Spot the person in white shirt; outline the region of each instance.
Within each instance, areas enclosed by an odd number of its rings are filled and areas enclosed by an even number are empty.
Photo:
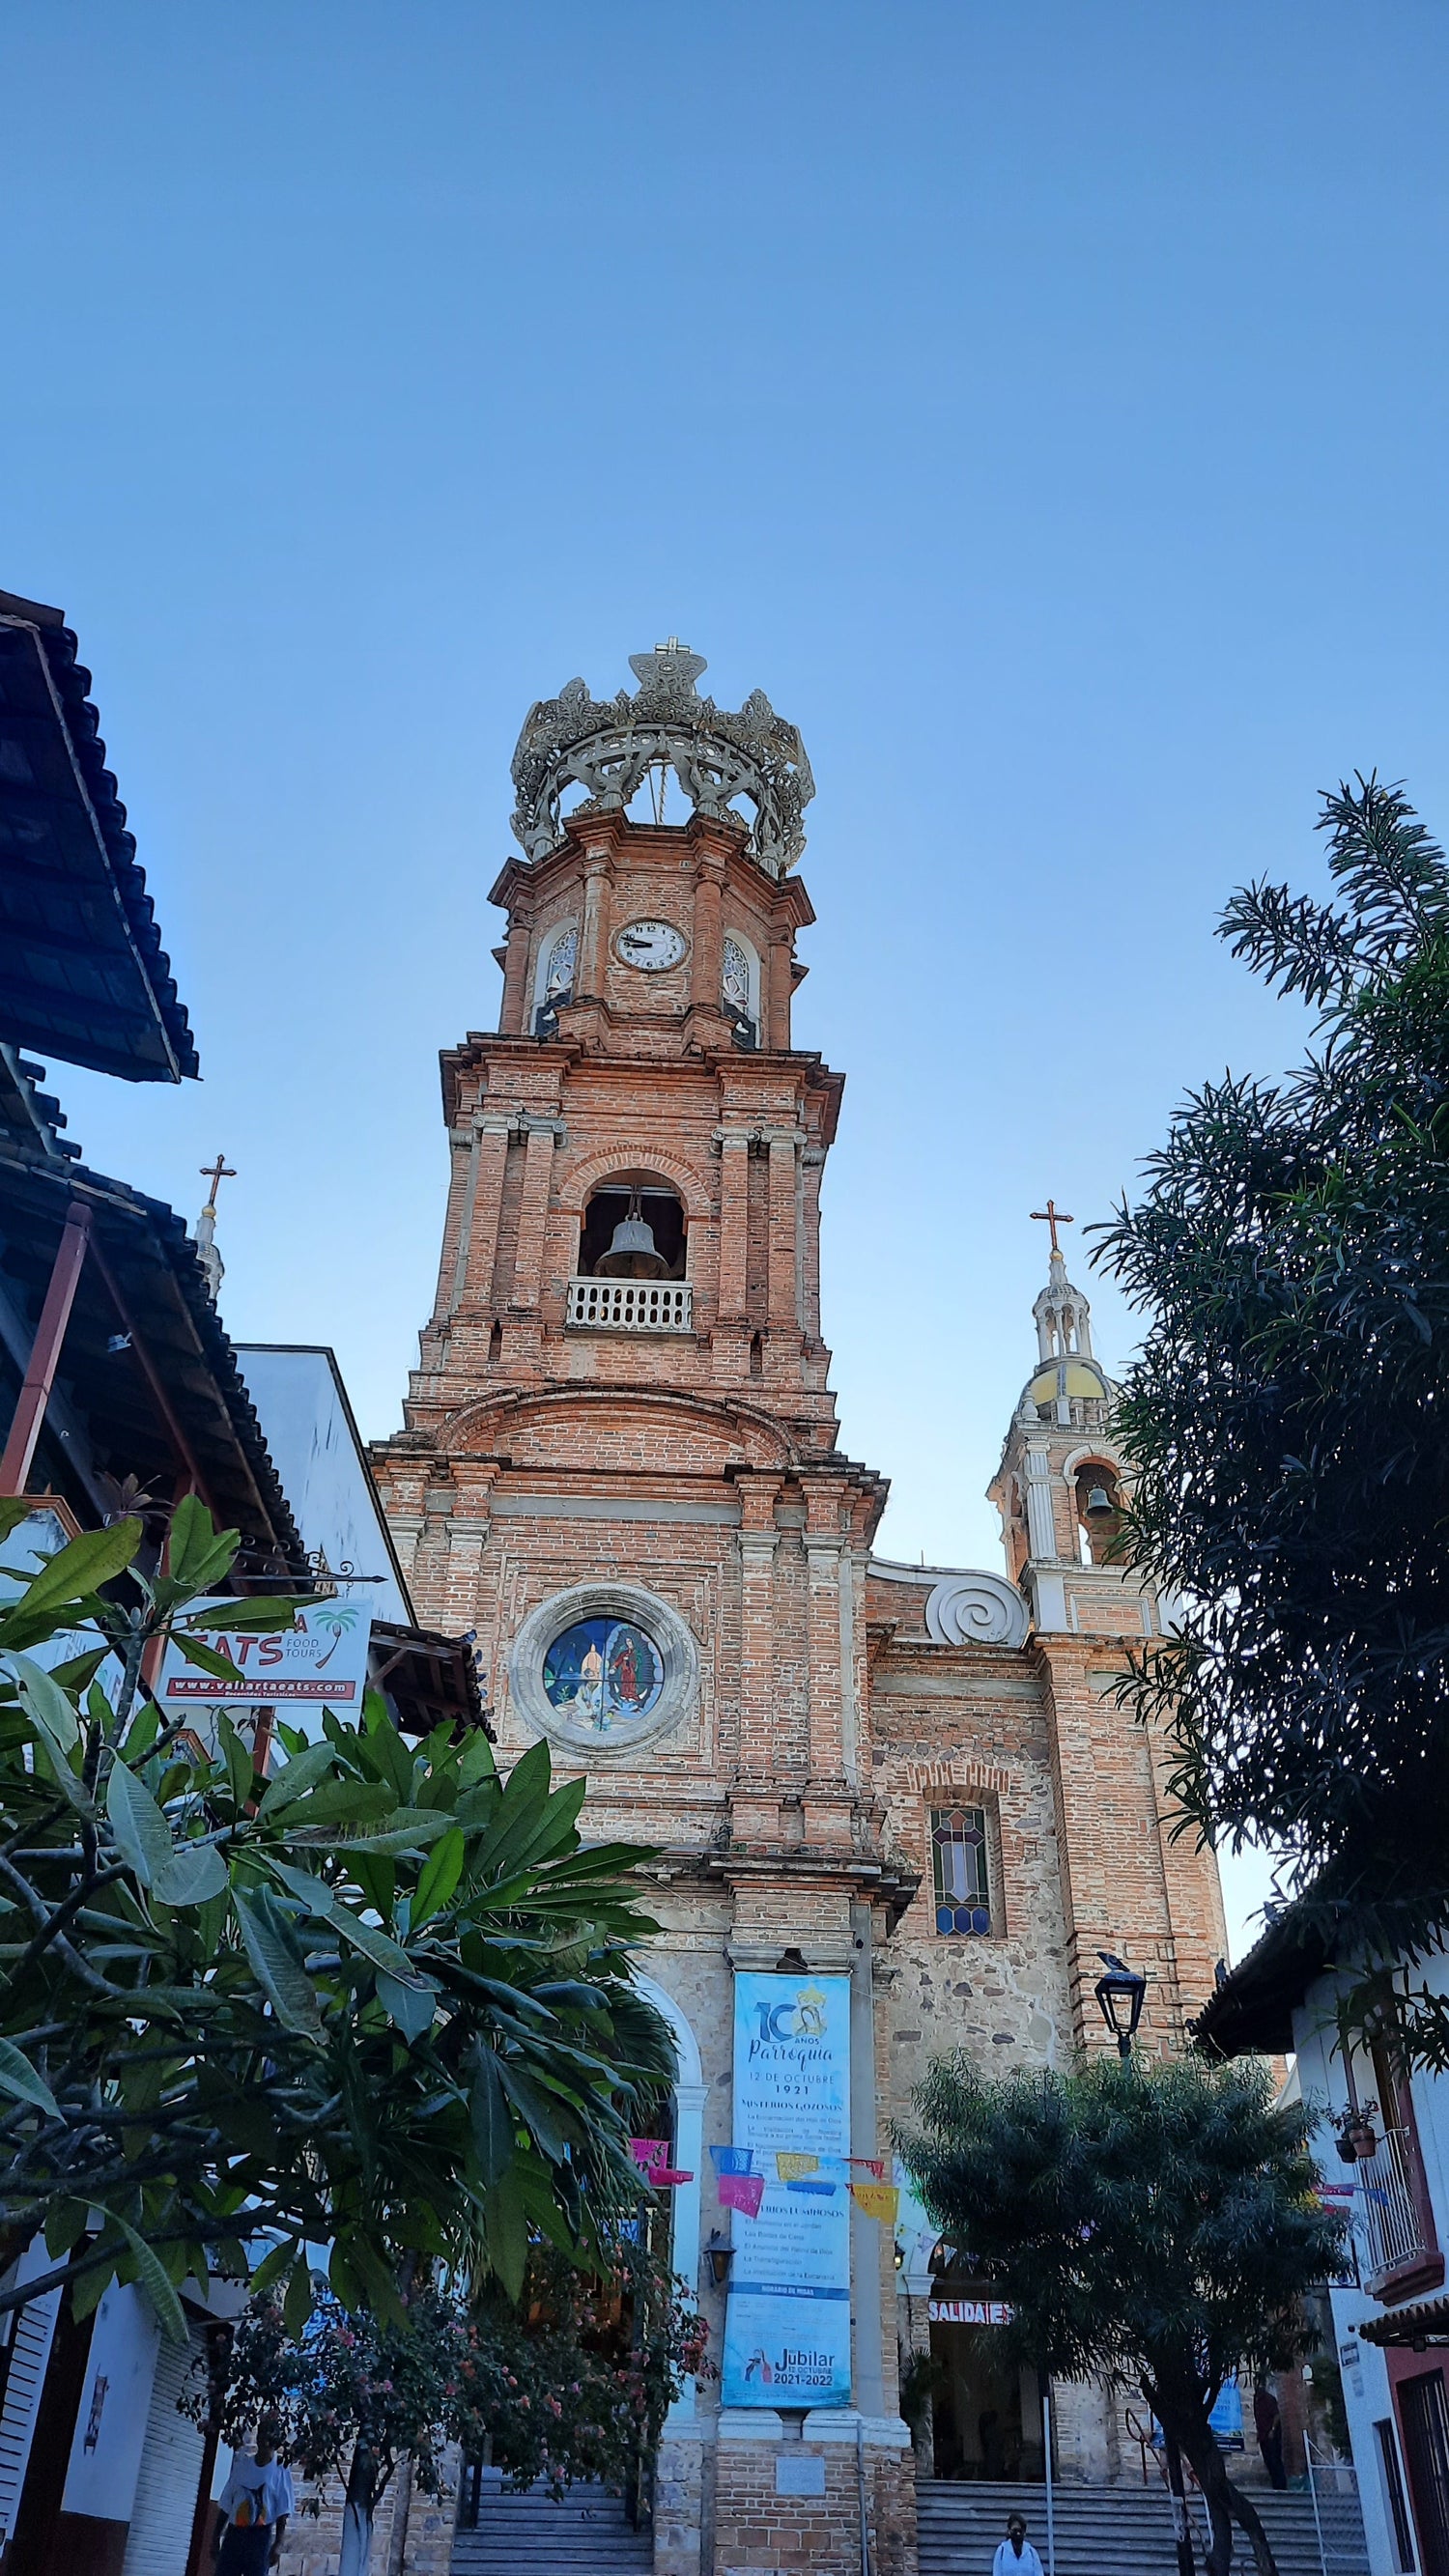
[[[994,2556],[992,2576],[1044,2576],[1042,2561],[1036,2549],[1026,2537],[1026,2524],[1019,2512],[1013,2512],[1008,2519],[1006,2539],[999,2544]]]
[[[258,2426],[253,2453],[239,2450],[234,2456],[230,2475],[218,2501],[222,2518],[218,2539],[217,2576],[263,2576],[278,2564],[287,2519],[296,2507],[290,2470],[276,2457],[280,2429],[274,2419],[264,2417]]]

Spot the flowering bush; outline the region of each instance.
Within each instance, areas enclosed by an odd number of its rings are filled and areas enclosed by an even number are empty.
[[[375,2503],[402,2457],[411,2456],[415,2484],[438,2494],[444,2446],[455,2440],[474,2458],[486,2448],[518,2487],[543,2479],[557,2495],[578,2478],[623,2486],[656,2444],[665,2413],[686,2378],[704,2371],[706,2327],[649,2247],[621,2234],[611,2245],[612,2269],[589,2279],[547,2248],[534,2248],[517,2306],[498,2293],[473,2301],[427,2283],[407,2297],[405,2324],[384,2326],[368,2315],[350,2315],[330,2293],[321,2294],[300,2334],[289,2335],[275,2299],[264,2299],[245,2312],[211,2389],[183,2401],[195,2419],[213,2416],[224,2439],[240,2441],[264,2411],[279,2419],[284,2456],[318,2489],[308,2504],[318,2510],[329,2478],[345,2476],[351,2493],[364,2484]],[[358,2477],[358,2453],[365,2455],[367,2475]]]

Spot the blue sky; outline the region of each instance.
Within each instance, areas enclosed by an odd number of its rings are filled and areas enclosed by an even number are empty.
[[[162,1097],[55,1072],[87,1156],[194,1210],[198,1164],[227,1149],[225,1317],[238,1338],[331,1340],[369,1433],[391,1428],[432,1287],[445,1173],[435,1055],[497,1008],[488,887],[508,847],[508,761],[523,712],[576,672],[612,691],[631,653],[672,631],[706,654],[722,702],[760,685],[802,727],[819,783],[803,872],[818,910],[796,1030],[850,1077],[827,1193],[827,1310],[846,1447],[895,1479],[881,1546],[894,1556],[996,1563],[985,1485],[1028,1360],[1046,1190],[1085,1220],[1107,1211],[1186,1087],[1226,1064],[1272,1070],[1302,1044],[1303,1023],[1253,989],[1210,936],[1230,887],[1264,868],[1316,883],[1315,790],[1376,762],[1446,830],[1445,113],[1449,20],[1439,0],[851,5],[488,5],[95,6],[10,0],[0,30],[8,248],[0,445],[0,585],[61,604],[76,627],[202,1057],[205,1083]],[[1120,1361],[1132,1325],[1099,1289],[1098,1348]]]

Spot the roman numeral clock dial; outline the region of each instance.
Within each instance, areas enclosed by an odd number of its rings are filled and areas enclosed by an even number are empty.
[[[683,934],[669,922],[656,919],[640,919],[627,924],[616,935],[614,943],[615,952],[621,962],[645,972],[661,972],[676,965],[685,957],[687,944]]]

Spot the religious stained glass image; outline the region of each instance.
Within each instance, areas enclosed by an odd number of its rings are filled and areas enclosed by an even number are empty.
[[[550,1703],[562,1714],[603,1734],[646,1717],[659,1699],[663,1683],[663,1665],[659,1650],[645,1629],[631,1622],[601,1617],[575,1622],[556,1638],[544,1657],[543,1682]]]

